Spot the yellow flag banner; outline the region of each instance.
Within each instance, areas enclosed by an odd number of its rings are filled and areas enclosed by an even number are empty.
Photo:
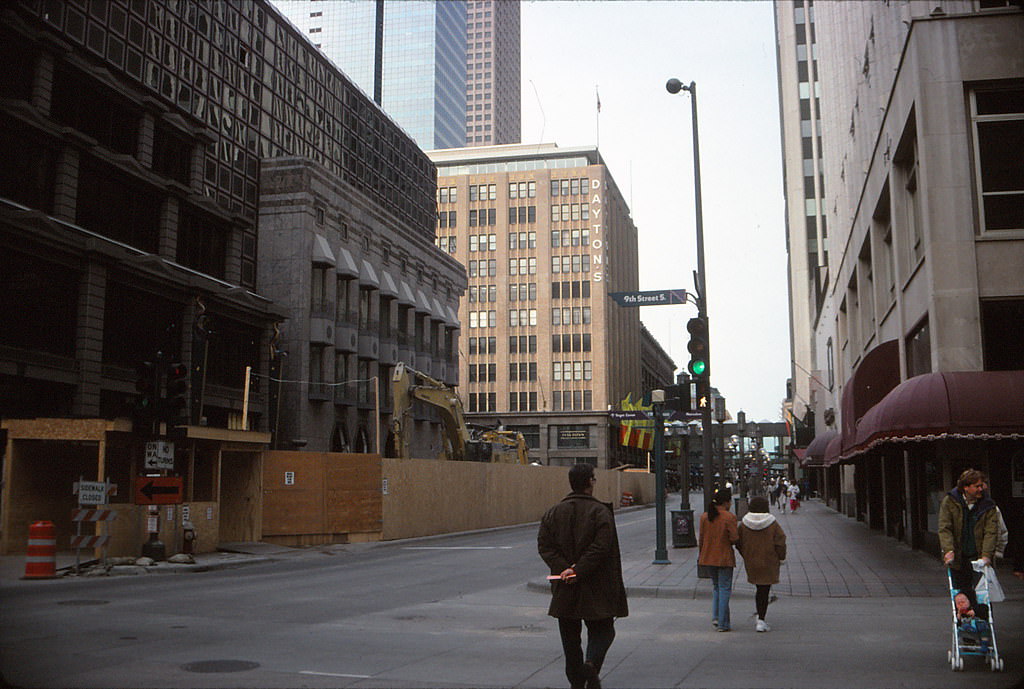
[[[620,430],[620,444],[629,447],[635,447],[650,451],[653,447],[653,431],[651,422],[647,420],[622,420]],[[653,409],[653,404],[644,405],[642,398],[634,401],[630,392],[620,404],[620,408],[624,411],[643,411],[648,412]]]

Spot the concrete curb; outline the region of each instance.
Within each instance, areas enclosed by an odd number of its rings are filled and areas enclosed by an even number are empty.
[[[698,589],[689,589],[679,586],[667,586],[663,587],[647,586],[634,586],[626,585],[627,597],[677,599],[688,599],[693,600],[708,597],[699,595]],[[526,583],[526,588],[531,591],[546,594],[550,593],[551,588],[550,582],[538,580],[531,580]],[[737,592],[733,591],[734,597]]]

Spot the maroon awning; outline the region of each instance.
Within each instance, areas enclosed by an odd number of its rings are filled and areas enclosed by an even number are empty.
[[[949,438],[983,439],[1024,438],[1024,371],[987,371],[983,372],[942,372],[925,374],[906,380],[891,391],[862,417],[857,425],[854,443],[844,438],[842,460],[862,453],[881,443],[933,440]]]
[[[826,448],[823,460],[823,466],[829,466],[835,464],[839,461],[842,448],[842,436],[837,433],[829,442]]]
[[[838,431],[830,429],[816,435],[806,449],[804,457],[801,463],[801,467],[807,467],[822,466],[825,455],[826,448],[831,440],[839,435]]]
[[[844,456],[854,450],[858,422],[891,391],[900,384],[899,344],[897,340],[890,340],[880,344],[867,353],[844,386],[841,401],[841,423],[842,449]]]

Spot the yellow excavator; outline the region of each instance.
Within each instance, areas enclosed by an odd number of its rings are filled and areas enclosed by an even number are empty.
[[[400,362],[396,366],[392,375],[393,407],[392,431],[395,450],[399,458],[410,458],[409,441],[412,425],[410,414],[414,400],[418,400],[431,405],[439,410],[444,430],[442,460],[528,464],[528,450],[524,436],[520,432],[470,425],[465,421],[462,403],[453,389],[431,377]]]

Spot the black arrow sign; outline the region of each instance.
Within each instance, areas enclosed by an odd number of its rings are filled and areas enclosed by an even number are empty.
[[[155,486],[154,483],[151,481],[138,490],[150,500],[153,500],[154,495],[177,495],[180,491],[180,487],[176,486]]]

